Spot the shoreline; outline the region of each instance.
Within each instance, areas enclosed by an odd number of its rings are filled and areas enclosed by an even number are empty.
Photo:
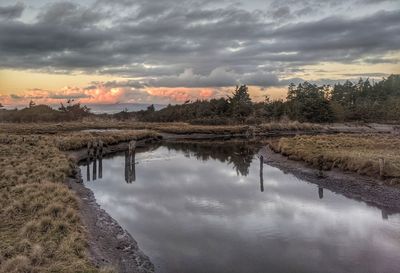
[[[309,166],[306,162],[292,160],[282,154],[275,152],[267,146],[266,146],[258,153],[264,157],[263,163],[278,168],[281,170],[292,174],[299,179],[312,183],[320,187],[325,188],[335,193],[340,194],[346,197],[364,202],[367,204],[392,212],[400,212],[400,188],[383,184],[379,179],[363,175],[348,171],[344,171],[337,168],[327,171],[323,171],[324,177],[320,178],[317,176],[318,170]]]

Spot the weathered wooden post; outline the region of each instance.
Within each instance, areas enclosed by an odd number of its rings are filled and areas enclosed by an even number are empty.
[[[129,152],[130,156],[134,151],[135,153],[136,146],[136,142],[137,141],[134,140],[130,141],[128,147]]]
[[[319,186],[318,187],[318,191],[319,199],[323,199],[323,188]]]
[[[87,144],[87,156],[90,160],[92,156],[92,143],[89,141]]]
[[[318,178],[322,178],[324,177],[323,168],[324,163],[323,160],[323,156],[321,155],[320,154],[317,158],[318,174],[317,173]]]
[[[103,153],[103,148],[104,144],[102,140],[99,140],[98,143],[98,155],[102,157]]]
[[[260,189],[262,193],[264,191],[263,178],[263,167],[264,159],[262,155],[260,155]]]
[[[136,142],[137,141],[133,140],[129,142],[128,146],[128,150],[125,154],[125,179],[127,183],[131,183],[136,180],[135,165],[135,158]]]
[[[377,160],[379,160],[379,175],[380,179],[384,179],[385,159],[382,157],[381,157]]]
[[[94,158],[96,159],[98,156],[98,151],[99,151],[98,147],[98,143],[95,139],[93,142],[93,148]]]

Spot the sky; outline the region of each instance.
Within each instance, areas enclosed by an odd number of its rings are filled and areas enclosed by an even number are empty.
[[[26,105],[31,100],[40,103],[55,104],[71,98],[86,104],[97,103],[181,103],[188,100],[224,97],[232,93],[235,85],[248,84],[253,101],[263,101],[267,95],[273,98],[285,98],[288,83],[298,83],[306,80],[320,84],[357,80],[361,77],[379,80],[391,74],[400,74],[400,0],[212,0],[79,0],[60,1],[40,0],[20,1],[0,0],[0,103],[7,106]]]

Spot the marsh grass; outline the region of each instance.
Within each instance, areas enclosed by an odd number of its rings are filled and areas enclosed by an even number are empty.
[[[86,147],[89,141],[97,141],[101,140],[105,145],[112,145],[133,140],[140,140],[150,138],[156,138],[159,136],[156,132],[148,130],[119,130],[121,131],[85,132],[76,132],[59,134],[56,136],[54,138],[55,143],[58,148],[64,151],[78,149]]]
[[[242,134],[248,131],[249,125],[194,125],[187,123],[150,123],[131,121],[121,121],[109,119],[95,119],[91,118],[80,122],[48,123],[0,123],[0,132],[18,134],[54,134],[62,132],[79,131],[91,129],[106,130],[112,129],[125,130],[151,130],[159,132],[179,134],[192,134],[196,133],[205,134]],[[302,123],[295,121],[283,121],[277,122],[273,122],[256,125],[254,127],[257,133],[265,133],[269,131],[308,130],[314,130],[323,129],[327,126],[309,123]]]
[[[79,203],[75,195],[64,183],[67,177],[71,175],[74,164],[61,150],[75,149],[85,146],[88,140],[101,139],[108,144],[151,136],[156,134],[148,131],[125,131],[112,134],[108,132],[94,133],[73,133],[69,135],[20,135],[0,134],[0,266],[0,273],[12,273],[83,272],[87,273],[96,272],[112,272],[111,268],[97,269],[91,264],[86,253],[87,245],[85,229],[80,218]]]
[[[291,159],[304,161],[316,167],[319,165],[319,157],[323,162],[323,169],[328,170],[334,168],[338,168],[342,170],[355,172],[373,177],[379,177],[380,173],[379,158],[383,158],[385,162],[383,177],[390,180],[394,184],[398,184],[400,180],[400,137],[393,135],[385,134],[340,134],[338,135],[300,136],[289,138],[283,138],[270,145],[274,150],[283,154]]]

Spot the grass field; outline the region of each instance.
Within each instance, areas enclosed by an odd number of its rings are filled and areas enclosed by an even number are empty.
[[[24,273],[71,272],[107,272],[108,270],[97,269],[89,262],[86,251],[87,247],[85,229],[81,222],[79,210],[79,202],[73,192],[68,189],[64,182],[68,176],[72,175],[74,165],[61,150],[74,149],[86,146],[87,140],[100,139],[106,144],[114,144],[118,142],[155,136],[155,132],[145,131],[119,131],[117,135],[112,136],[109,132],[93,133],[72,133],[68,135],[20,135],[0,134],[0,237],[0,273],[6,273],[19,272]]]
[[[356,172],[360,174],[376,177],[380,177],[380,169],[379,158],[384,159],[383,179],[387,179],[392,183],[397,185],[400,181],[400,139],[397,135],[383,134],[362,134],[358,135],[348,134],[341,134],[337,135],[299,136],[291,138],[283,138],[269,146],[275,150],[292,159],[305,161],[316,167],[320,164],[318,160],[322,159],[323,168],[326,170],[336,167],[342,170]]]
[[[220,125],[216,126],[210,125],[193,125],[186,123],[147,123],[131,121],[120,121],[108,119],[91,119],[80,122],[48,123],[0,123],[0,132],[19,134],[53,134],[61,132],[79,131],[83,130],[94,129],[105,130],[110,129],[143,130],[153,130],[158,132],[180,134],[192,134],[196,133],[207,134],[243,134],[249,129],[249,125]],[[298,130],[313,131],[324,128],[324,126],[316,124],[295,122],[296,121],[287,121],[285,122],[274,122],[261,124],[253,127],[257,133],[263,133],[271,131],[281,131]]]

